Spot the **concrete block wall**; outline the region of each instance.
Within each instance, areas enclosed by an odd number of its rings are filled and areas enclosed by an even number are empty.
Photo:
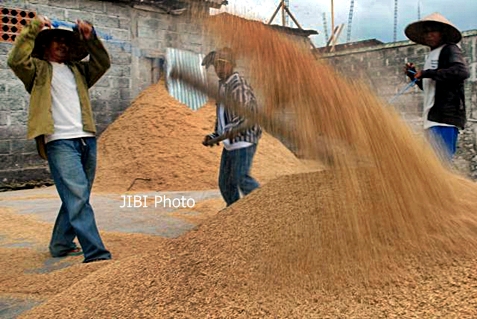
[[[112,66],[102,79],[89,91],[99,133],[103,132],[109,124],[124,112],[138,94],[148,86],[158,81],[159,74],[157,70],[158,60],[164,57],[167,47],[173,47],[202,53],[208,50],[208,45],[204,44],[200,20],[187,12],[179,16],[169,15],[163,12],[139,10],[127,5],[103,1],[81,0],[4,0],[0,2],[0,7],[32,11],[55,20],[71,22],[81,19],[92,22],[98,32],[111,38],[104,42],[111,56]],[[39,184],[51,183],[47,163],[37,155],[34,141],[26,140],[26,124],[28,116],[28,96],[23,86],[6,64],[8,54],[12,47],[12,42],[0,42],[0,190],[13,187],[32,186]],[[198,8],[205,14],[208,8],[199,4]]]
[[[388,101],[401,91],[409,82],[403,72],[403,68],[406,62],[412,62],[416,64],[418,69],[422,69],[429,51],[427,47],[415,44],[408,41],[379,45],[371,47],[325,54],[322,56],[344,76],[351,79],[359,79],[367,83],[384,101]],[[460,133],[459,144],[455,162],[459,170],[470,177],[477,179],[477,30],[463,32],[464,37],[460,44],[472,75],[466,82],[466,102],[468,121],[466,128]],[[422,91],[416,85],[392,101],[392,104],[407,122],[417,131],[421,130],[423,101]]]

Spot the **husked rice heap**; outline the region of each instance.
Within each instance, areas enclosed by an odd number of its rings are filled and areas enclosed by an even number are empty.
[[[216,189],[222,147],[204,147],[201,143],[205,135],[213,132],[215,117],[215,105],[208,104],[197,111],[192,110],[169,95],[162,81],[151,86],[141,93],[123,114],[102,133],[98,145],[98,165],[94,191],[111,192],[140,191],[175,191]],[[319,168],[304,164],[278,140],[265,133],[259,144],[252,169],[254,174],[261,183],[282,175],[296,173]]]

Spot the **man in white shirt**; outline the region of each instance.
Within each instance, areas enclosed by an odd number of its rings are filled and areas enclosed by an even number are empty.
[[[8,60],[8,64],[24,84],[27,91],[30,95],[30,102],[28,126],[28,137],[36,139],[40,156],[47,159],[54,182],[62,202],[54,227],[49,247],[50,253],[54,257],[83,254],[85,263],[111,259],[111,253],[105,248],[96,225],[93,209],[90,204],[90,196],[96,169],[96,132],[88,90],[110,68],[110,59],[108,54],[95,32],[92,25],[84,21],[78,21],[74,30],[52,29],[51,22],[45,17],[39,16],[25,27],[17,38]],[[82,249],[73,242],[76,236]],[[80,61],[89,54],[89,61]]]
[[[228,48],[223,48],[219,50],[210,52],[201,64],[208,67],[212,64],[219,79],[219,93],[220,99],[217,103],[217,116],[215,128],[215,132],[206,136],[203,145],[212,146],[209,141],[220,136],[228,136],[222,140],[224,147],[222,154],[219,175],[219,189],[228,207],[240,199],[240,192],[245,196],[259,187],[259,183],[250,175],[250,171],[256,150],[262,131],[259,125],[250,123],[243,117],[238,115],[231,107],[226,105],[227,101],[233,101],[250,112],[257,112],[257,103],[253,91],[244,78],[234,71],[236,64],[234,53]]]
[[[459,130],[464,128],[466,121],[466,115],[464,89],[464,80],[470,76],[469,69],[465,62],[460,49],[457,45],[461,40],[462,36],[459,30],[438,13],[434,13],[418,21],[413,23],[406,27],[405,32],[408,38],[417,43],[429,46],[431,50],[422,70],[417,72],[413,63],[406,63],[406,73],[424,91],[423,116],[424,128],[430,141],[437,151],[445,160],[450,161],[456,151]]]

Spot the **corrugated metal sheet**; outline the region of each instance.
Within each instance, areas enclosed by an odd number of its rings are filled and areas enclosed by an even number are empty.
[[[193,110],[197,110],[201,107],[205,105],[208,99],[207,95],[206,95],[187,84],[175,79],[170,79],[170,74],[173,68],[177,69],[180,73],[183,70],[187,70],[187,73],[192,75],[196,78],[201,79],[205,82],[207,81],[207,75],[205,69],[201,65],[204,55],[174,48],[166,48],[166,81],[169,94],[182,103],[183,103]]]

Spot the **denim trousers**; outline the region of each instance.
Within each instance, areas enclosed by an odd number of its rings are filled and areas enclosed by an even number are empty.
[[[222,196],[228,206],[240,199],[240,191],[245,196],[255,189],[259,187],[259,183],[250,175],[250,171],[257,145],[253,144],[251,146],[239,149],[229,151],[224,148],[222,152],[219,175],[219,188]]]
[[[457,147],[457,143],[459,131],[456,127],[440,126],[434,126],[427,129],[427,136],[432,146],[440,158],[441,158],[446,162],[450,162],[455,154]]]
[[[84,262],[100,259],[111,259],[111,254],[105,247],[99,234],[90,200],[90,196],[96,169],[96,138],[92,137],[82,138],[54,140],[46,144],[46,150],[51,174],[62,203],[53,230],[49,248],[52,257],[64,256],[69,250],[76,247],[73,241],[76,236],[84,253]]]

